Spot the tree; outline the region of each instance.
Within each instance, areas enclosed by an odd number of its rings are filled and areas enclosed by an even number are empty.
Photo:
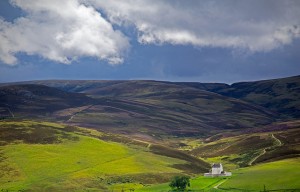
[[[187,176],[175,176],[172,180],[169,185],[174,191],[175,187],[177,191],[184,191],[188,185],[189,188],[190,186],[190,178]]]

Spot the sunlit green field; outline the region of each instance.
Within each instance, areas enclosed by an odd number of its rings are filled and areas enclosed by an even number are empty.
[[[21,190],[41,191],[90,190],[107,191],[110,189],[120,189],[137,188],[142,187],[142,179],[147,178],[147,174],[150,174],[149,178],[157,176],[154,174],[177,174],[181,171],[171,167],[174,164],[182,163],[183,161],[177,159],[156,155],[136,146],[136,147],[129,146],[118,143],[104,141],[94,138],[72,133],[64,133],[73,138],[78,138],[73,140],[63,139],[59,143],[43,144],[23,143],[25,142],[17,141],[6,145],[0,146],[0,190],[16,191]],[[58,130],[56,134],[57,138],[62,133]],[[23,129],[34,133],[33,129]],[[27,126],[26,123],[18,128]],[[6,127],[2,124],[1,128]]]
[[[200,177],[194,178],[190,180],[190,187],[188,188],[191,192],[192,191],[209,190],[219,183],[223,181],[226,178],[220,177],[213,177],[215,178],[201,176]],[[169,183],[165,183],[163,184],[155,185],[138,189],[137,191],[140,192],[166,192],[172,189],[169,187]]]
[[[264,191],[264,185],[266,190],[276,190],[283,191],[287,190],[292,191],[300,191],[300,184],[298,180],[300,176],[300,174],[298,170],[300,166],[300,158],[294,158],[275,162],[258,165],[251,167],[241,169],[234,171],[232,177],[217,177],[213,178],[200,176],[196,178],[191,179],[191,185],[188,189],[191,191],[220,191],[218,192],[227,191],[234,191],[238,192],[247,191]],[[144,192],[148,191],[151,192],[168,191],[171,189],[168,185],[168,183],[163,184],[148,186],[143,188],[136,190],[140,192]],[[215,187],[220,184],[217,189]]]
[[[300,164],[300,158],[292,158],[294,159],[289,159],[268,163],[262,164],[247,168],[240,169],[234,172],[234,176],[226,182],[218,188],[229,190],[236,191],[248,190],[255,191],[263,190],[264,184],[267,190],[290,189],[296,189],[300,192],[300,181],[299,183],[300,174],[299,170]]]

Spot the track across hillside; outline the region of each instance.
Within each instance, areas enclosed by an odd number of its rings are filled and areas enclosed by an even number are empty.
[[[248,164],[249,166],[253,165],[253,164],[257,159],[265,154],[266,154],[267,150],[275,148],[283,145],[281,141],[277,138],[273,135],[275,134],[271,134],[271,137],[274,141],[274,145],[269,147],[267,147],[263,149],[262,149],[261,153],[252,159]]]

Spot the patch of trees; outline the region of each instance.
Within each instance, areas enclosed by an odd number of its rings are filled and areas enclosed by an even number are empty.
[[[186,188],[189,187],[190,187],[190,177],[186,176],[175,176],[171,181],[169,185],[172,189],[172,191],[176,191],[180,192],[185,191]]]

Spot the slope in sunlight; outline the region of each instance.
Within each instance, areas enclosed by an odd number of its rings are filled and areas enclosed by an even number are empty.
[[[90,190],[105,191],[140,188],[147,184],[166,182],[175,175],[186,174],[190,175],[202,173],[208,170],[209,164],[178,151],[172,150],[163,147],[159,149],[158,145],[152,149],[147,142],[136,141],[120,136],[102,133],[94,130],[76,127],[72,127],[60,124],[46,122],[26,121],[2,121],[0,124],[0,190],[17,191],[21,190],[38,191],[67,191]],[[190,165],[194,169],[189,169]]]

